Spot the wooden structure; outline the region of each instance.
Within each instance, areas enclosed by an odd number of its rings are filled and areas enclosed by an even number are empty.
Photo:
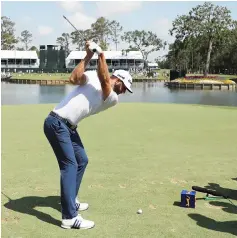
[[[6,80],[2,79],[3,82],[5,82],[17,84],[31,84],[48,85],[62,85],[69,84],[69,81],[67,80],[46,80],[38,79],[40,80],[26,79],[17,79],[11,78]],[[157,82],[161,80],[155,79],[133,79],[133,82]]]
[[[211,90],[216,89],[223,90],[221,89],[235,90],[237,88],[236,85],[237,84],[218,84],[204,83],[206,84],[200,83],[184,83],[174,82],[170,81],[172,82],[165,82],[165,86],[170,87],[168,88],[183,89],[211,89]]]

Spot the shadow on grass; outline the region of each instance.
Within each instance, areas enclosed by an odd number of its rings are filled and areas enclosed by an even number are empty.
[[[173,206],[177,206],[180,207],[181,206],[181,202],[175,201],[173,204]]]
[[[11,200],[9,197],[9,202],[5,203],[4,206],[9,209],[18,212],[34,216],[43,221],[54,225],[58,226],[62,225],[60,221],[55,219],[49,215],[45,213],[36,210],[35,208],[38,207],[50,207],[55,209],[61,212],[60,197],[58,196],[39,197],[37,196],[30,196],[28,197],[23,197],[15,200]],[[7,197],[5,194],[4,195]]]
[[[232,200],[237,200],[237,190],[226,188],[221,187],[219,184],[213,183],[209,183],[209,185],[204,187],[206,187],[206,188],[218,191],[225,195],[227,195],[230,199],[232,203],[233,203]],[[219,206],[222,207],[222,210],[229,213],[237,214],[237,208],[236,204],[232,205],[229,200],[226,199],[221,202],[219,201],[211,201],[210,204],[215,206]],[[237,182],[237,178],[232,178],[232,180],[236,180]]]
[[[232,200],[237,200],[237,190],[233,189],[225,188],[221,187],[219,184],[213,183],[209,183],[209,185],[205,186],[205,188],[218,191],[219,192],[227,196]],[[237,178],[233,178],[232,180],[236,180]]]
[[[199,214],[189,214],[188,216],[192,219],[196,221],[198,226],[211,230],[215,230],[213,231],[228,233],[237,236],[237,221],[229,221],[219,222],[215,220]]]
[[[227,199],[226,202],[215,201],[211,201],[210,204],[214,206],[218,206],[222,208],[222,210],[228,213],[236,214],[237,216],[237,206],[236,206],[227,202],[229,201]]]
[[[220,232],[228,233],[237,236],[237,221],[228,221],[220,222],[210,218],[204,216],[199,214],[189,214],[188,216],[192,219],[196,221],[198,225],[204,228]],[[225,195],[229,196],[231,201],[232,200],[237,200],[237,190],[226,188],[221,187],[219,184],[213,183],[209,183],[209,185],[204,187],[206,188],[220,192]],[[223,200],[225,201],[210,201],[209,203],[212,205],[222,207],[222,210],[229,213],[236,214],[237,214],[237,207],[229,202],[228,200]],[[233,178],[231,179],[237,181],[237,178]]]

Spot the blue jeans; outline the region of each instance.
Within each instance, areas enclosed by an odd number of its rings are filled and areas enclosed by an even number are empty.
[[[88,163],[88,158],[78,132],[75,130],[71,130],[64,122],[57,118],[53,116],[49,115],[45,120],[44,125],[44,132],[52,148],[57,159],[60,170],[61,199],[62,215],[62,219],[70,219],[76,217],[78,213],[77,212],[76,207],[75,200],[77,196],[84,173]]]

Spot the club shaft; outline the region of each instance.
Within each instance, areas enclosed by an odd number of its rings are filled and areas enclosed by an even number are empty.
[[[66,18],[63,14],[64,19],[68,21],[67,22],[79,33],[77,34],[80,34],[79,30]],[[84,38],[84,41],[86,41],[88,40]]]
[[[65,16],[64,16],[63,16],[73,28],[77,31],[79,30],[68,20]]]

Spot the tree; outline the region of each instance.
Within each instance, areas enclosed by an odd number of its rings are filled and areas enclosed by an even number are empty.
[[[119,23],[113,20],[114,21],[111,21],[109,25],[111,37],[111,40],[115,43],[116,47],[116,52],[117,50],[117,46],[119,42],[119,38],[121,38],[121,36],[120,35],[123,29],[122,25],[121,27]]]
[[[19,51],[23,51],[26,50],[22,47],[17,47],[16,50]]]
[[[110,25],[110,21],[103,17],[101,17],[97,19],[96,22],[91,25],[92,34],[95,41],[98,41],[99,44],[102,49],[102,50],[106,50],[109,44],[108,43],[109,37],[111,33]]]
[[[100,45],[100,46],[103,51],[107,51],[108,49],[108,45],[109,47],[108,43],[107,43],[103,41],[101,41],[99,45]]]
[[[88,30],[80,30],[72,32],[71,35],[72,43],[78,46],[78,50],[84,50],[85,46],[85,39],[88,40],[93,40],[92,30],[90,29],[86,29]]]
[[[18,41],[14,34],[15,30],[14,28],[15,24],[15,23],[10,20],[11,19],[5,16],[2,16],[1,19],[1,49],[4,50],[10,50],[14,49],[16,43],[17,45]]]
[[[212,59],[210,63],[210,67],[213,71],[218,73],[221,72],[223,73],[223,70],[227,70],[230,72],[228,73],[233,73],[237,71],[237,47],[236,49],[237,41],[237,22],[233,21],[233,29],[229,29],[224,32],[223,33],[224,36],[216,43],[216,46],[213,53]]]
[[[158,57],[158,58],[155,59],[155,61],[158,65],[159,68],[164,69],[169,69],[170,68],[169,65],[168,59],[163,59]]]
[[[77,50],[78,48],[78,50],[82,50],[83,46],[85,45],[84,41],[83,30],[77,30],[79,31],[75,31],[71,33],[71,35],[72,43],[78,46]]]
[[[150,31],[147,32],[143,30],[142,31],[134,30],[136,31],[131,31],[125,32],[123,36],[122,35],[122,40],[123,40],[129,44],[129,48],[127,49],[132,50],[130,49],[135,48],[141,51],[144,61],[147,61],[148,56],[151,52],[158,51],[164,46],[166,45],[166,42],[164,42],[160,39],[158,38],[156,34]]]
[[[70,41],[70,37],[69,33],[63,33],[62,36],[57,38],[56,41],[59,45],[65,49],[65,56],[67,57],[69,54],[70,49],[69,51]]]
[[[183,40],[190,36],[195,38],[201,36],[205,37],[207,39],[207,43],[206,47],[207,49],[206,62],[205,66],[204,75],[207,75],[209,71],[210,60],[213,46],[218,38],[221,37],[221,33],[231,27],[232,19],[231,21],[230,11],[226,7],[216,6],[210,2],[206,2],[202,5],[198,5],[191,10],[188,15],[182,15],[177,17],[173,22],[173,27],[170,31],[171,35],[176,34],[176,39]]]
[[[169,62],[171,66],[171,68],[181,70],[181,69],[185,69],[187,70],[189,62],[187,48],[186,50],[184,42],[180,41],[181,40],[176,39],[174,43],[169,45],[169,50],[168,57],[167,57]]]
[[[30,43],[32,42],[32,34],[27,30],[25,30],[21,32],[21,37],[19,38],[21,42],[25,45],[25,50],[28,50],[29,44]]]

